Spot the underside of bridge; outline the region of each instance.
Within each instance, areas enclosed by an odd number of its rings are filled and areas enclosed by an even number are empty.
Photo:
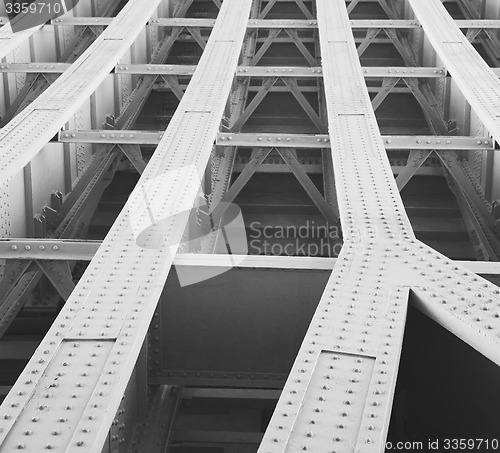
[[[18,31],[7,17],[20,0],[0,5],[0,439],[0,452],[29,451],[140,453],[281,453],[300,450],[324,453],[454,450],[487,451],[500,449],[500,157],[500,2],[491,0],[81,0],[65,14],[52,6],[52,19]]]

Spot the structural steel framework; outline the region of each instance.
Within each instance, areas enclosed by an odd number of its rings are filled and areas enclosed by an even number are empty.
[[[362,0],[291,1],[304,18],[267,18],[286,1],[213,0],[217,18],[188,17],[196,1],[129,0],[115,17],[119,1],[89,17],[69,14],[53,21],[51,28],[77,27],[71,49],[60,52],[58,62],[5,60],[0,66],[5,81],[13,73],[27,76],[0,129],[0,178],[5,190],[20,173],[28,182],[34,163],[52,145],[64,147],[66,167],[74,145],[87,153],[75,177],[65,181],[66,195],[53,194],[54,207],[46,207],[36,232],[0,241],[0,259],[6,260],[0,287],[0,337],[5,333],[43,277],[48,279],[65,304],[0,407],[0,450],[100,452],[167,451],[182,396],[176,378],[167,373],[165,345],[155,330],[165,315],[166,281],[172,266],[228,268],[232,262],[220,249],[223,228],[208,235],[206,241],[190,250],[184,239],[191,212],[205,195],[215,227],[227,224],[227,208],[274,155],[298,181],[324,220],[343,229],[341,254],[322,259],[232,256],[240,269],[321,269],[331,273],[286,381],[276,373],[247,373],[232,386],[238,393],[253,388],[253,396],[283,388],[258,450],[262,452],[383,452],[388,433],[409,304],[413,305],[490,360],[500,366],[500,289],[477,274],[499,274],[500,244],[495,231],[494,209],[481,193],[466,156],[492,155],[500,141],[500,70],[491,68],[473,45],[482,42],[490,58],[500,55],[497,33],[500,21],[475,12],[476,1],[458,0],[468,18],[455,21],[440,0],[373,0],[388,19],[349,19]],[[399,193],[433,156],[456,193],[478,262],[453,261],[417,239]],[[104,240],[84,240],[84,222],[124,158],[141,176]],[[375,112],[391,92],[411,93],[421,109],[431,133],[382,135]],[[247,125],[269,92],[290,92],[313,130],[258,131]],[[483,126],[479,133],[459,135],[446,120],[434,89],[440,81],[460,94]],[[98,103],[98,90],[111,75],[133,85],[106,123],[73,121],[86,106]],[[152,92],[167,87],[179,102],[164,131],[133,129]],[[360,58],[382,36],[396,48],[405,66],[362,66]],[[265,53],[280,39],[293,44],[306,65],[268,65]],[[166,63],[177,40],[187,33],[202,53],[198,64]],[[8,23],[0,29],[0,57],[8,57],[23,41],[35,39],[44,26],[13,34]],[[435,62],[421,66],[401,30],[411,31],[434,50]],[[184,396],[220,384],[221,369],[209,375],[187,375]],[[310,149],[318,154],[324,186],[319,189],[299,152]],[[152,41],[142,48],[145,57],[127,58],[130,47],[144,34]],[[395,177],[389,156],[403,150],[410,156]],[[76,260],[90,262],[75,287],[73,281]],[[251,149],[241,171],[236,171],[238,150]],[[150,160],[141,155],[141,146],[155,147]],[[308,90],[319,91],[319,106],[311,103]],[[36,83],[39,74],[46,76],[42,90]],[[199,378],[203,389],[188,387]],[[78,46],[87,30],[86,49]],[[304,29],[315,37],[307,42]],[[165,4],[172,10],[161,17]]]

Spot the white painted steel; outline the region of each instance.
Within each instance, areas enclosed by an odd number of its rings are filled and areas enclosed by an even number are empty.
[[[261,453],[280,453],[301,450],[319,453],[343,452],[380,453],[384,451],[397,375],[410,288],[416,295],[416,305],[449,330],[495,362],[500,365],[499,321],[489,307],[498,306],[500,291],[495,286],[472,274],[415,239],[395,184],[364,80],[344,0],[316,0],[330,139],[338,200],[345,242],[285,386],[260,448]],[[446,25],[435,23],[435,29],[446,30]]]
[[[22,30],[14,33],[11,27],[9,22],[0,28],[0,58],[3,58],[13,51],[34,34],[41,28],[41,25],[26,30]]]
[[[185,214],[173,215],[177,210],[193,205],[199,190],[199,182],[208,161],[234,76],[250,10],[251,0],[224,1],[208,44],[186,93],[174,115],[164,136],[132,195],[52,327],[3,404],[0,411],[0,451],[12,451],[20,441],[18,433],[33,429],[33,435],[23,437],[22,442],[30,445],[31,451],[38,451],[39,446],[52,442],[54,451],[100,452],[133,370],[179,242],[183,233],[187,219]],[[95,366],[89,366],[81,359],[72,364],[71,373],[86,373],[92,384],[78,390],[80,405],[66,392],[54,392],[53,397],[44,400],[44,416],[34,430],[31,419],[38,414],[36,402],[50,375],[51,364],[59,364],[65,354],[63,346],[69,342],[77,344],[84,342],[109,345],[111,350],[95,359]],[[77,417],[67,417],[64,437],[51,434],[60,417],[72,415],[72,405],[78,413]],[[152,228],[139,238],[135,226],[147,226],[149,221]],[[130,21],[122,19],[120,36],[129,31]],[[135,21],[149,13],[131,10]],[[151,224],[150,214],[160,216],[156,224]],[[135,2],[147,10],[143,2]]]
[[[429,0],[425,2],[418,0],[409,0],[410,5],[421,24],[426,35],[456,83],[469,103],[497,141],[500,141],[500,81],[465,36],[439,0]]]
[[[6,180],[21,170],[46,144],[70,118],[81,105],[96,89],[116,64],[121,55],[128,49],[155,11],[161,0],[132,0],[126,5],[112,23],[80,57],[43,93],[4,127],[0,131],[0,181]]]

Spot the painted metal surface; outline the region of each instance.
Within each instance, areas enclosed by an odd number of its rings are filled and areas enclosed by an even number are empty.
[[[309,134],[251,133],[221,133],[217,134],[217,145],[223,146],[274,147],[314,148],[324,148],[330,146],[330,137],[326,134],[313,135]],[[463,151],[472,150],[494,150],[494,141],[488,137],[450,136],[408,136],[404,135],[390,136],[382,136],[385,149],[390,150],[410,149],[417,150],[459,150]],[[158,144],[165,132],[143,131],[118,131],[100,130],[96,131],[70,130],[64,130],[59,133],[59,141],[66,143],[106,143],[129,144]]]
[[[35,240],[29,239],[15,240],[9,241],[9,247],[0,247],[0,259],[45,260],[77,260],[90,261],[98,251],[101,241],[75,241]],[[289,269],[298,270],[307,269],[332,271],[336,262],[336,258],[294,256],[294,257],[267,255],[269,256],[249,255],[234,255],[234,261],[238,263],[234,268],[277,269]],[[189,267],[218,267],[227,268],[227,256],[220,254],[188,253],[178,253],[175,257],[173,262],[174,266]],[[500,263],[492,261],[466,261],[454,260],[454,264],[465,268],[473,273],[483,275],[493,275],[500,274]],[[31,251],[11,250],[12,244],[17,244],[22,247],[31,246]],[[52,249],[57,246],[57,250]]]
[[[277,75],[281,77],[322,77],[322,67],[293,67],[279,66],[275,67],[257,66],[241,66],[236,70],[239,77],[269,77]],[[447,73],[445,67],[364,67],[363,72],[367,78],[393,77],[414,77],[437,78],[446,77]],[[116,65],[115,73],[120,74],[126,74],[191,75],[197,67],[188,65],[163,65],[137,64],[123,65]],[[9,68],[3,69],[6,73]],[[13,73],[16,68],[13,66]],[[0,66],[0,71],[2,71],[2,66]]]
[[[354,29],[369,29],[373,28],[404,29],[420,28],[421,24],[416,20],[397,20],[393,19],[389,20],[385,19],[381,20],[363,19],[361,20],[350,20],[351,27]],[[297,19],[290,20],[274,19],[251,19],[248,23],[248,28],[300,28],[309,29],[318,27],[318,23],[316,19],[305,20]],[[211,28],[214,24],[215,20],[209,19],[181,18],[160,18],[150,20],[149,25],[162,26],[168,27],[175,26],[191,26]],[[487,29],[495,29],[500,28],[500,20],[482,19],[476,19],[474,20],[456,20],[455,22],[458,27],[462,29],[474,28]],[[61,18],[57,19],[61,24],[70,23],[91,24],[95,18]]]
[[[151,207],[166,215],[178,200],[186,208],[197,194],[196,177],[182,173],[173,185],[161,180],[163,174],[182,165],[194,164],[199,174],[205,166],[216,135],[219,145],[238,146],[302,147],[331,148],[346,242],[339,260],[286,259],[287,263],[260,257],[250,259],[244,267],[271,267],[282,266],[329,269],[336,264],[263,442],[260,451],[383,451],[390,414],[410,287],[415,292],[417,307],[499,364],[497,311],[499,290],[414,239],[384,150],[396,149],[470,149],[493,150],[494,142],[487,137],[380,137],[350,29],[357,25],[348,20],[343,0],[318,0],[319,28],[323,58],[321,75],[325,78],[330,134],[313,136],[282,134],[216,134],[236,64],[244,27],[247,3],[225,2],[209,44],[180,107],[166,133],[91,131],[62,131],[61,141],[100,140],[104,143],[159,143],[159,148],[141,180],[151,196]],[[173,262],[197,267],[205,260],[212,265],[225,257],[191,257],[178,255],[174,262],[175,247],[167,247],[179,240],[184,225],[181,217],[166,223],[169,235],[151,248],[137,248],[128,212],[136,208],[133,197],[95,257],[63,312],[0,410],[0,450],[18,448],[35,451],[41,446],[58,451],[99,451],[132,373],[153,310]],[[183,372],[195,383],[228,379],[223,372],[214,376],[178,365],[185,357],[167,356],[177,351],[163,350],[152,382],[167,383],[186,382]],[[18,241],[14,250],[16,258],[40,259],[46,249],[38,244]],[[237,385],[256,380],[250,373],[239,378],[236,371],[230,378]],[[61,405],[75,395],[87,405]],[[65,255],[67,260],[90,251],[73,250]],[[267,379],[280,381],[285,374],[271,371]],[[226,63],[215,69],[209,62],[224,59]],[[64,416],[57,420],[50,416],[58,408]],[[146,184],[159,176],[161,181],[157,186]],[[46,429],[63,423],[70,429]],[[475,263],[476,271],[493,267]],[[83,384],[76,390],[70,389],[70,383]],[[25,248],[38,245],[36,254]],[[71,367],[59,377],[55,372]],[[147,219],[140,218],[140,225],[147,225]],[[169,320],[168,312],[164,312],[166,326]]]
[[[158,317],[154,318],[151,331],[150,346],[153,356],[150,382],[156,384],[210,385],[220,387],[250,387],[281,388],[303,338],[329,275],[328,271],[311,270],[303,269],[297,272],[281,268],[237,267],[206,281],[187,286],[180,287],[176,272],[170,273],[163,295]],[[187,272],[194,277],[211,270],[211,266],[205,267],[198,262],[180,269],[183,275]],[[193,335],[192,326],[196,326],[196,335]],[[211,257],[207,257],[207,262],[212,262]]]
[[[21,170],[46,144],[70,118],[80,106],[96,89],[115,65],[120,57],[132,44],[156,9],[161,0],[146,1],[134,0],[125,6],[113,22],[63,75],[42,94],[11,121],[0,132],[0,180],[6,180]]]
[[[498,113],[500,106],[500,81],[461,31],[439,0],[430,0],[424,4],[416,0],[408,0],[416,16],[420,21],[426,35],[463,94],[474,110],[496,140],[500,140],[500,120]],[[475,83],[471,83],[474,79]]]
[[[392,175],[364,81],[344,1],[317,0],[317,8],[329,128],[339,204],[345,243],[288,379],[259,451],[272,453],[299,450],[319,452],[381,452],[385,450],[385,440],[389,423],[410,288],[417,294],[418,306],[437,321],[500,365],[498,335],[500,324],[494,315],[478,316],[481,309],[488,311],[488,304],[498,304],[500,291],[494,286],[460,268],[433,250],[415,240]],[[434,28],[444,29],[439,23]],[[470,292],[463,291],[464,284]]]
[[[87,340],[89,344],[104,342],[110,347],[105,357],[100,355],[88,372],[94,383],[83,387],[81,395],[89,404],[80,406],[81,414],[67,423],[64,438],[53,438],[45,431],[35,431],[30,439],[33,444],[44,445],[49,437],[54,443],[54,451],[100,452],[130,379],[175,253],[187,220],[186,215],[173,215],[193,206],[199,190],[199,182],[208,161],[236,69],[251,5],[251,0],[224,3],[206,49],[186,93],[152,159],[128,202],[38,350],[3,403],[0,418],[0,448],[8,451],[19,442],[16,432],[30,430],[30,421],[23,410],[26,406],[37,401],[36,393],[47,377],[47,367],[62,358],[61,345],[67,342]],[[142,22],[138,19],[151,13],[157,3],[132,2],[130,8],[122,10],[118,38],[121,42],[130,31],[128,19],[133,19],[134,26]],[[152,223],[148,211],[166,220],[153,237],[145,234],[137,244],[138,235]],[[47,410],[52,410],[69,396],[59,394],[46,402]],[[84,372],[79,361],[72,372]],[[213,61],[222,62],[214,68]],[[161,197],[154,196],[160,190]]]
[[[58,260],[91,260],[94,255],[97,251],[101,243],[100,241],[81,241],[59,240],[42,239],[36,240],[14,240],[0,240],[0,256],[5,259],[32,259],[37,260],[41,259]]]
[[[40,25],[26,30],[18,31],[14,33],[9,22],[0,28],[0,58],[3,58],[18,48],[21,44],[27,40],[41,28]]]
[[[495,142],[488,137],[446,136],[411,136],[399,135],[397,136],[382,136],[385,149],[390,150],[408,149],[413,150],[484,150],[494,150]],[[268,133],[219,133],[217,139],[217,145],[222,146],[261,146],[307,148],[326,148],[331,146],[330,137],[325,134],[312,135]]]
[[[62,17],[51,20],[51,24],[56,25],[62,25],[69,26],[67,25],[90,26],[108,26],[113,22],[113,18],[109,17]]]
[[[49,62],[45,63],[10,63],[0,64],[0,72],[5,73],[9,72],[36,73],[61,73],[68,69],[71,65],[68,63],[60,63]]]

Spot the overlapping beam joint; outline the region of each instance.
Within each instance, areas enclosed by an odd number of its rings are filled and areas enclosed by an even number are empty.
[[[495,21],[455,24],[438,0],[408,0],[417,18],[399,23],[390,2],[379,0],[392,23],[357,24],[362,28],[385,31],[410,67],[385,70],[362,68],[358,58],[378,33],[371,31],[357,48],[349,15],[358,1],[316,0],[317,20],[302,0],[295,0],[307,20],[262,23],[276,1],[270,0],[251,21],[252,0],[214,1],[221,9],[217,19],[198,26],[214,27],[208,43],[195,31],[190,34],[206,49],[196,69],[160,65],[162,61],[142,67],[108,65],[94,76],[98,79],[115,66],[115,72],[149,74],[143,96],[150,92],[158,75],[190,75],[193,80],[184,92],[175,79],[167,79],[181,101],[165,132],[125,131],[61,131],[61,142],[91,141],[95,143],[124,145],[124,155],[138,158],[132,147],[145,143],[159,145],[149,164],[135,166],[143,174],[126,207],[97,251],[83,247],[64,258],[71,261],[85,253],[93,257],[88,270],[74,289],[54,281],[67,301],[57,320],[0,408],[0,451],[20,448],[35,451],[41,445],[59,451],[100,451],[105,443],[116,449],[120,435],[108,436],[140,395],[132,386],[146,385],[135,369],[157,302],[177,250],[187,219],[180,216],[169,217],[172,210],[193,205],[214,144],[232,149],[239,146],[277,149],[328,221],[341,217],[344,244],[260,447],[262,453],[302,449],[316,452],[384,451],[410,292],[415,306],[500,366],[499,340],[500,321],[489,308],[500,305],[499,289],[416,240],[398,192],[433,150],[471,202],[476,203],[478,195],[468,187],[465,174],[449,150],[494,150],[494,140],[500,140],[500,126],[490,99],[500,99],[500,81],[468,42],[476,35],[463,35],[458,27],[485,28],[498,26]],[[239,131],[278,78],[282,80],[318,129],[318,135],[272,134],[244,134]],[[493,137],[458,137],[451,135],[430,101],[428,90],[414,78],[443,77],[448,70]],[[420,137],[381,137],[373,111],[399,79],[403,79],[419,102],[437,136]],[[27,139],[0,160],[0,176],[8,176],[21,169],[61,127],[81,99],[99,84],[99,80],[81,87],[85,94],[51,106],[58,114],[36,117],[36,106],[18,115],[0,134],[0,145],[9,146],[13,128],[37,120],[44,129],[35,146]],[[293,29],[297,24],[318,29],[322,65],[299,41],[296,34],[286,32],[312,67],[275,75],[276,69],[254,67],[278,34],[272,30]],[[92,50],[102,48],[101,60],[89,61],[90,69],[71,65],[70,73],[56,83],[73,90],[75,78],[90,73],[108,52],[106,40],[124,41],[119,20],[133,20],[137,35],[159,2],[132,0],[116,19],[99,21],[110,26]],[[335,204],[313,191],[307,176],[294,159],[293,148],[325,148],[333,161],[336,189]],[[447,68],[412,68],[412,57],[394,30],[398,27],[422,27]],[[262,77],[262,87],[250,103],[235,116],[225,132],[218,131],[234,77]],[[131,212],[141,226],[147,224],[147,212],[140,211],[142,191],[162,193],[162,197],[151,197],[159,213],[168,220],[166,237],[146,238],[142,248],[137,245]],[[237,67],[246,27],[270,27],[269,37],[245,66]],[[425,151],[408,172],[395,181],[385,152],[394,149]],[[296,77],[316,77],[324,85],[325,115],[318,114],[301,92]],[[371,101],[364,78],[371,76],[382,78],[383,93]],[[89,167],[99,175],[112,164],[110,146]],[[45,248],[23,258],[35,261],[48,276],[54,275],[53,261],[39,258]],[[194,27],[192,22],[178,18],[151,20],[157,26]],[[67,67],[5,66],[1,70],[53,72]],[[180,1],[174,15],[185,15],[193,0]],[[219,200],[231,201],[239,190],[227,186]],[[136,112],[125,112],[119,128],[128,129]],[[168,187],[162,179],[167,172],[175,172],[176,185]],[[36,101],[41,105],[56,91],[56,84]],[[55,238],[63,238],[70,218],[63,220]],[[78,382],[77,405],[67,403]],[[471,74],[483,83],[471,89]],[[168,48],[179,34],[178,29],[166,43]],[[27,253],[34,244],[18,243]],[[487,208],[482,219],[491,228]],[[48,431],[62,422],[67,429]],[[126,48],[128,44],[113,42],[112,47]],[[59,247],[59,242],[48,242],[42,246]],[[226,62],[214,67],[210,61]],[[66,267],[54,271],[68,274]],[[136,23],[139,10],[142,23]],[[78,195],[85,195],[86,184]],[[489,247],[495,256],[495,244]]]

